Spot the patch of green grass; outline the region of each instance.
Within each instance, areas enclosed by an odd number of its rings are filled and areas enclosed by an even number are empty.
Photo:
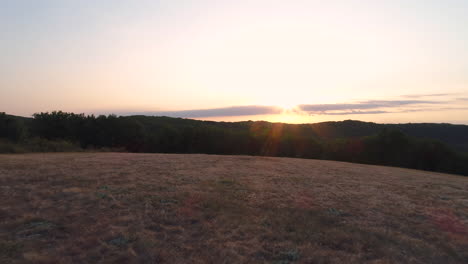
[[[211,186],[213,187],[215,191],[224,192],[228,192],[234,195],[241,196],[246,196],[244,195],[250,191],[250,190],[247,186],[241,183],[234,179],[221,179]]]
[[[129,195],[135,192],[136,191],[130,188],[111,188],[113,189],[109,189],[110,193],[112,193],[114,195]]]
[[[100,190],[104,190],[105,191],[110,190],[110,187],[106,185],[103,185],[97,188]]]
[[[21,243],[12,241],[0,241],[0,260],[3,258],[11,258],[17,256],[21,251],[23,247],[23,246]]]
[[[133,235],[128,236],[120,235],[108,241],[108,244],[119,247],[125,247],[131,243],[137,240],[136,236],[131,236]]]
[[[37,221],[33,221],[28,224],[28,227],[33,228],[51,228],[55,226],[55,224],[46,220],[39,220]]]
[[[328,208],[327,211],[328,214],[334,216],[347,216],[350,215],[342,211],[335,208]]]
[[[101,199],[104,199],[108,198],[108,195],[105,193],[100,192],[96,192],[96,196]]]
[[[205,182],[205,189],[209,189],[209,195],[203,199],[202,204],[201,204],[205,211],[215,213],[220,213],[230,215],[235,214],[239,216],[243,216],[246,206],[244,202],[249,192],[249,189],[234,179],[220,179],[220,180],[208,182]]]
[[[54,230],[59,229],[61,229],[56,224],[44,219],[33,219],[24,223],[17,231],[17,236],[21,238],[31,239],[43,237],[51,234]]]
[[[300,259],[300,254],[298,250],[296,249],[293,249],[289,250],[280,252],[276,258],[278,261],[274,263],[283,264],[288,264],[292,262],[296,261]]]
[[[158,201],[162,204],[166,204],[164,205],[171,204],[177,204],[180,202],[176,199],[172,199],[168,198],[166,199],[161,199]]]
[[[122,236],[120,236],[118,237],[113,239],[107,242],[110,244],[115,246],[122,247],[126,246],[130,241],[126,238]]]
[[[292,208],[270,208],[265,210],[266,219],[264,221],[263,227],[272,231],[272,235],[271,239],[276,239],[292,241],[292,242],[299,243],[316,239],[320,234],[322,232],[326,232],[326,230],[340,224],[339,223],[337,218],[326,214],[320,210],[307,210]]]
[[[223,185],[232,186],[238,183],[235,180],[231,179],[222,179],[217,182]]]
[[[9,141],[0,140],[0,153],[26,153],[27,151],[24,147]]]
[[[406,239],[406,236],[398,233],[386,233],[384,229],[380,231],[363,228],[358,228],[342,221],[338,216],[342,216],[345,214],[337,210],[307,210],[291,208],[274,208],[265,209],[267,218],[259,223],[265,231],[264,241],[287,241],[294,244],[313,243],[327,251],[331,251],[342,252],[346,254],[360,255],[363,262],[378,259],[384,256],[391,256],[391,260],[397,263],[403,261],[406,255],[410,254],[424,260],[430,262],[432,257],[436,257],[430,245],[423,243],[415,243],[415,241]],[[274,259],[278,260],[278,263],[289,263],[295,259],[295,251],[286,251],[275,255]],[[461,254],[450,255],[450,249],[441,249],[454,258],[461,258]]]
[[[98,191],[96,192],[96,196],[101,199],[104,199],[109,198],[108,192],[112,191],[111,190],[111,188],[107,185],[104,185],[97,187]]]

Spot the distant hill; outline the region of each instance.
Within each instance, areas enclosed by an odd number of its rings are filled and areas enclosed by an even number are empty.
[[[161,116],[147,116],[137,115],[135,116],[126,116],[125,118],[139,121],[149,131],[158,129],[162,126],[169,125],[177,127],[187,128],[197,126],[206,126],[223,128],[240,131],[251,128],[254,123],[258,127],[266,127],[281,124],[285,129],[296,130],[301,130],[305,133],[312,135],[318,140],[332,140],[342,138],[356,138],[374,135],[385,129],[397,129],[409,136],[419,138],[424,138],[438,140],[458,151],[464,152],[468,152],[468,125],[457,125],[445,123],[414,123],[392,124],[383,124],[353,120],[334,121],[306,124],[296,124],[274,123],[263,121],[220,122],[210,121],[203,121],[191,119],[167,117]],[[27,124],[31,124],[32,118],[12,115],[6,115],[21,121]]]
[[[96,150],[108,150],[147,153],[192,153],[288,157],[332,160],[401,167],[458,174],[468,175],[468,126],[445,124],[382,124],[349,120],[338,122],[326,122],[311,124],[296,124],[274,123],[263,121],[223,122],[203,121],[179,118],[148,116],[89,116],[58,111],[58,112],[36,114],[33,118],[9,116],[0,113],[0,153],[43,152],[58,152],[77,151],[85,149]]]
[[[385,125],[387,126],[396,128],[400,130],[410,136],[423,138],[427,138],[436,139],[441,141],[447,144],[455,149],[459,151],[468,152],[468,125],[439,124],[429,123],[415,123],[413,124],[405,124]]]
[[[286,129],[297,130],[303,130],[304,132],[313,134],[318,140],[330,140],[342,138],[356,138],[374,135],[385,128],[392,129],[397,129],[410,136],[420,138],[425,138],[438,140],[459,151],[468,152],[468,125],[457,125],[442,123],[417,123],[395,124],[382,124],[352,120],[323,122],[307,124],[298,124],[274,123],[263,121],[224,122],[203,121],[188,119],[165,117],[141,116],[131,116],[127,118],[134,118],[150,126],[153,125],[165,123],[178,126],[191,126],[201,124],[239,130],[243,130],[255,124],[259,126],[270,126],[274,124],[282,124]]]
[[[435,139],[445,143],[458,151],[468,152],[468,125],[461,125],[430,123],[417,123],[395,124],[379,124],[375,123],[350,120],[334,122],[326,122],[310,124],[314,132],[321,138],[327,139],[346,138],[369,136],[377,133],[385,128],[394,129],[398,129],[409,136],[421,138]]]
[[[28,122],[32,121],[32,118],[30,117],[17,116],[13,115],[5,114],[6,117],[14,119],[19,121]]]

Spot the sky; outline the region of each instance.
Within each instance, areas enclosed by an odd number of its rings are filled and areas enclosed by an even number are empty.
[[[263,120],[276,122],[305,123],[351,119],[384,123],[431,122],[468,124],[468,9],[468,1],[464,0],[291,0],[287,1],[265,0],[163,0],[86,0],[76,1],[54,0],[0,0],[0,112],[26,116],[39,112],[58,110],[91,114],[136,114],[159,115],[220,121]]]

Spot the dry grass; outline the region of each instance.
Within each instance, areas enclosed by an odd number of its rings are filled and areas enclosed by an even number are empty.
[[[139,154],[81,154],[50,154],[0,155],[0,263],[353,263],[468,263],[468,178],[464,177],[403,169],[314,160],[236,156]]]

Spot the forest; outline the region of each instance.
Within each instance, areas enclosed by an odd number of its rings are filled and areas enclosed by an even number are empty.
[[[321,159],[409,168],[432,171],[468,175],[468,126],[445,124],[380,124],[350,120],[338,122],[327,122],[311,124],[289,124],[260,121],[230,122],[217,122],[165,117],[147,116],[128,116],[102,115],[98,116],[55,111],[34,114],[32,118],[14,116],[0,113],[0,153],[51,152],[95,151],[111,151],[157,153],[199,153],[212,154],[268,156]]]

